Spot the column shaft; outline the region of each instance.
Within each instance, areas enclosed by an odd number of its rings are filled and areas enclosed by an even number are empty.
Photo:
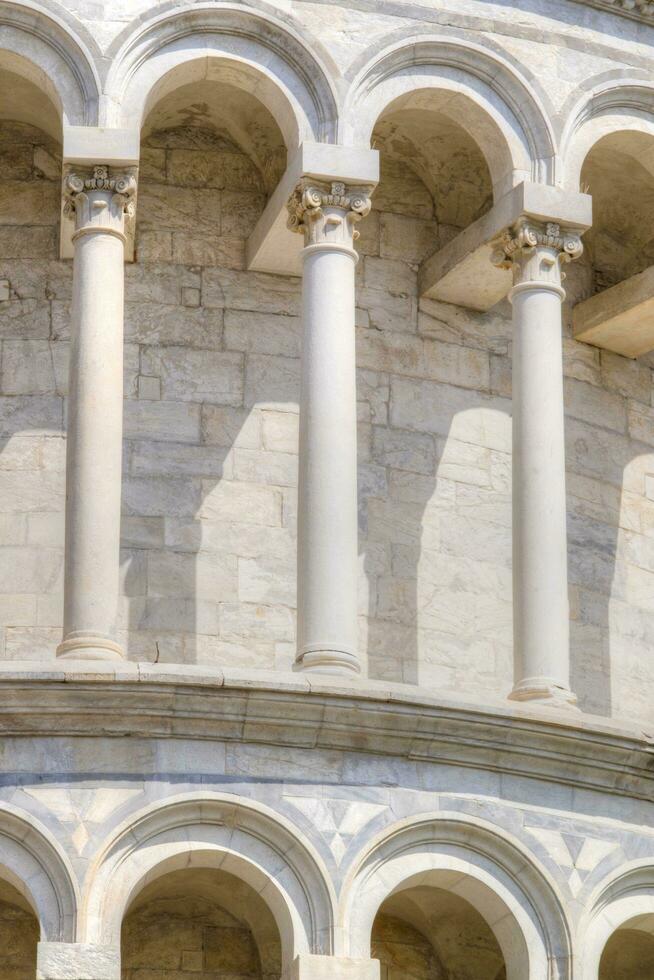
[[[298,529],[298,651],[302,666],[319,665],[323,671],[331,665],[338,671],[346,664],[357,670],[357,557],[358,553],[356,395],[354,316],[354,254],[311,245],[304,253],[303,308],[304,319],[300,421],[300,447]]]
[[[58,656],[89,659],[116,659],[124,656],[115,636],[118,598],[122,454],[123,375],[124,211],[130,193],[117,193],[111,178],[100,176],[83,182],[81,178],[68,178],[69,184],[74,181],[73,198],[76,222],[73,286],[72,335],[70,365],[67,442],[66,545],[64,595],[64,635]]]
[[[290,226],[304,233],[303,272],[303,329],[298,520],[298,632],[297,667],[331,674],[360,672],[357,637],[357,562],[358,558],[355,321],[355,223],[369,211],[370,203],[366,193],[347,191],[342,183],[325,188],[302,184],[289,203]]]
[[[531,695],[537,690],[569,692],[569,616],[567,559],[564,422],[562,376],[561,299],[558,293],[548,289],[526,287],[513,295],[513,556],[514,636],[517,681],[514,696]]]
[[[582,253],[579,235],[564,232],[554,223],[541,226],[523,219],[504,239],[498,260],[513,267],[514,286],[510,294],[513,310],[513,594],[515,684],[510,696],[513,700],[534,701],[555,706],[568,706],[577,701],[570,688],[569,619],[566,514],[564,418],[562,363],[562,263]]]

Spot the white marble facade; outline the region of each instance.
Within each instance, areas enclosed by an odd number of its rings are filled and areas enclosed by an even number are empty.
[[[0,0],[0,980],[654,980],[654,182],[654,4],[648,0],[117,0]]]

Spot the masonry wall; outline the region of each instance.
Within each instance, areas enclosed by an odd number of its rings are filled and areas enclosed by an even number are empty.
[[[127,267],[125,362],[125,445],[121,628],[131,659],[290,668],[295,640],[295,530],[300,333],[300,281],[244,272],[244,243],[265,203],[260,176],[249,159],[223,134],[187,126],[154,133],[144,146],[138,205],[137,261]],[[372,677],[414,683],[433,689],[503,696],[511,685],[511,328],[508,302],[485,315],[417,298],[416,263],[457,230],[438,222],[438,203],[406,166],[382,154],[383,173],[371,216],[361,225],[358,302],[361,647]],[[71,265],[57,260],[60,173],[55,144],[36,129],[3,121],[0,134],[3,162],[0,190],[0,278],[8,284],[1,298],[0,615],[4,659],[52,658],[60,636],[64,491],[64,431]],[[648,721],[652,715],[654,612],[654,438],[651,371],[647,358],[632,362],[565,337],[573,684],[587,710]],[[583,262],[570,270],[567,284],[571,300],[588,290],[591,271]]]

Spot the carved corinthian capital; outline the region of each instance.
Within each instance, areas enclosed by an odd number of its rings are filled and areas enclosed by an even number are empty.
[[[580,256],[584,249],[578,232],[563,229],[555,222],[541,223],[533,221],[525,217],[519,220],[512,228],[507,230],[497,243],[490,260],[496,265],[513,271],[514,285],[529,283],[551,285],[561,288],[561,282],[565,277],[562,271],[562,265]]]
[[[94,166],[90,173],[85,174],[73,172],[66,175],[63,182],[64,212],[75,217],[76,233],[101,230],[124,237],[124,220],[126,215],[133,216],[135,207],[136,178],[133,173],[112,174],[107,166]]]
[[[360,236],[354,225],[368,214],[371,208],[370,194],[371,188],[363,186],[347,187],[344,183],[338,182],[323,184],[306,179],[298,184],[287,204],[289,215],[287,225],[293,231],[304,234],[306,246],[332,244],[338,246],[352,248],[353,241]]]

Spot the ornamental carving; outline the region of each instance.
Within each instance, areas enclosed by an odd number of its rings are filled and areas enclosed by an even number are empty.
[[[589,6],[608,11],[637,20],[645,21],[650,23],[654,22],[654,0],[577,0],[577,2]]]
[[[125,215],[132,217],[135,212],[136,178],[133,173],[124,173],[112,174],[109,167],[105,165],[97,165],[88,176],[75,172],[67,174],[63,181],[64,213],[75,217],[77,231],[97,229],[103,229],[123,235]]]
[[[343,182],[333,182],[329,184],[321,184],[311,181],[300,181],[287,204],[289,216],[287,223],[290,230],[305,235],[305,245],[330,243],[350,246],[360,236],[355,224],[368,214],[371,208],[370,194],[371,188],[362,186],[348,187]]]
[[[511,229],[507,229],[496,244],[490,260],[498,267],[513,270],[514,284],[530,281],[560,284],[565,277],[560,269],[563,264],[581,256],[583,247],[580,236],[577,232],[564,229],[556,222],[538,223],[525,217],[519,220]]]

